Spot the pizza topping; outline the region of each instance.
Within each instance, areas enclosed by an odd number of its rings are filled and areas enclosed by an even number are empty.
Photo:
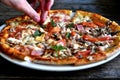
[[[98,27],[92,22],[82,22],[81,24],[84,26],[94,28]]]
[[[7,39],[9,43],[16,44],[21,44],[23,42],[17,39],[13,38],[11,38],[11,37]]]
[[[57,13],[53,13],[49,15],[54,21],[55,19],[55,22],[60,22],[65,21],[66,22],[70,20],[70,16],[65,14],[61,12],[62,13],[58,12]]]
[[[76,25],[78,30],[80,31],[84,31],[83,25],[79,24]]]
[[[63,46],[59,45],[54,45],[50,47],[52,48],[51,49],[55,51],[53,54],[55,57],[62,56],[59,58],[63,58],[65,55],[63,51],[63,50],[67,49]]]
[[[64,39],[62,39],[58,41],[57,45],[66,46],[66,40]]]
[[[103,41],[110,40],[110,37],[108,36],[95,38],[87,35],[84,35],[83,38],[84,39],[88,41],[94,42]]]
[[[94,60],[93,56],[88,56],[87,59],[91,61]]]
[[[34,50],[31,52],[31,56],[41,56],[44,52],[44,50],[40,48],[38,50]]]
[[[50,49],[56,50],[54,51],[58,51],[66,49],[64,46],[58,45],[54,45],[50,47],[52,48]]]
[[[25,61],[30,62],[31,62],[31,58],[29,56],[25,56],[24,59]]]
[[[105,44],[107,45],[101,46],[99,46],[100,50],[104,51],[105,49],[109,47],[109,45]]]
[[[113,32],[108,33],[112,36],[113,36],[119,33],[120,31],[116,31],[114,32]]]
[[[102,23],[97,21],[92,22],[100,27],[105,27],[105,24]]]
[[[67,25],[67,28],[74,28],[74,23],[71,23]]]
[[[49,44],[51,44],[55,41],[52,39],[48,39],[47,42]]]
[[[76,23],[87,22],[90,21],[88,22],[93,21],[89,18],[91,17],[86,16],[82,16],[80,13],[78,17],[76,17],[75,21],[74,19],[74,23]]]
[[[31,24],[29,24],[25,26],[27,27],[25,28],[30,29],[37,29],[37,24],[35,28],[35,25]]]
[[[77,49],[81,46],[79,44],[73,44],[73,49]]]
[[[13,27],[15,27],[19,25],[19,22],[15,21],[17,22],[12,22],[9,24]]]
[[[36,30],[33,35],[34,37],[39,36],[40,36],[44,33],[40,32],[42,31]]]
[[[45,41],[45,34],[41,34],[41,35],[36,37],[35,39],[36,41],[41,42]]]
[[[66,38],[69,39],[70,37],[71,36],[69,32],[66,33]]]
[[[16,32],[14,28],[10,28],[10,32]]]
[[[50,22],[53,27],[56,27],[57,25],[52,19],[51,22]]]
[[[84,51],[79,51],[74,55],[78,58],[81,58],[86,57],[90,54],[91,50],[88,50]]]
[[[49,30],[50,33],[55,33],[60,32],[60,27],[56,26],[58,27],[54,27]]]

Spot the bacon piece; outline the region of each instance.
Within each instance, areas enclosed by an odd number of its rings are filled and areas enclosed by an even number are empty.
[[[41,56],[44,52],[44,50],[42,49],[37,49],[39,50],[34,50],[31,52],[31,56]]]

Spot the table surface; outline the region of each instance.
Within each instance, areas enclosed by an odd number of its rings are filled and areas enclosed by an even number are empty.
[[[39,70],[35,70],[19,66],[8,61],[1,57],[0,58],[0,80],[4,78],[5,79],[33,79],[31,78],[38,79],[71,79],[75,79],[79,80],[89,78],[97,78],[95,79],[104,78],[120,78],[120,56],[117,56],[116,58],[110,61],[109,62],[99,66],[95,67],[89,69],[81,70],[66,72],[52,72]],[[119,25],[120,23],[120,12],[118,10],[118,5],[119,5],[117,1],[119,0],[55,0],[55,2],[52,8],[53,9],[70,9],[74,11],[77,10],[84,10],[97,13],[102,15],[110,19],[116,21]],[[20,15],[24,14],[20,12],[13,9],[2,4],[0,4],[0,25],[4,24],[7,19]]]

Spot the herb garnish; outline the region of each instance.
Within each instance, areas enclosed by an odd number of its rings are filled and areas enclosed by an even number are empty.
[[[74,27],[74,23],[71,23],[66,26],[69,28],[73,28]]]
[[[50,47],[52,48],[50,49],[56,50],[54,51],[58,51],[66,49],[64,46],[58,45],[54,45]]]
[[[33,35],[34,37],[39,36],[40,36],[44,33],[40,32],[42,31],[36,30]]]
[[[57,25],[52,19],[50,23],[53,27],[56,27]]]
[[[67,37],[65,38],[70,38],[70,33],[68,31],[65,36]]]

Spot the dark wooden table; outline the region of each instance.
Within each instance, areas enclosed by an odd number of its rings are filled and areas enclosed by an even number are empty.
[[[7,79],[7,80],[20,79],[42,79],[40,80],[47,79],[65,79],[69,80],[73,79],[78,80],[90,78],[98,79],[103,78],[120,78],[120,56],[117,56],[116,58],[110,61],[109,62],[99,66],[84,70],[73,71],[67,72],[52,72],[39,70],[35,70],[19,66],[8,61],[1,57],[0,58],[0,80]],[[110,19],[115,21],[120,24],[120,19],[119,4],[118,0],[55,0],[55,4],[53,5],[52,9],[72,9],[74,11],[80,9],[80,10],[84,10],[93,12],[98,13]],[[8,7],[1,4],[0,5],[0,25],[4,24],[6,20],[15,16],[21,15],[24,14],[13,9]]]

